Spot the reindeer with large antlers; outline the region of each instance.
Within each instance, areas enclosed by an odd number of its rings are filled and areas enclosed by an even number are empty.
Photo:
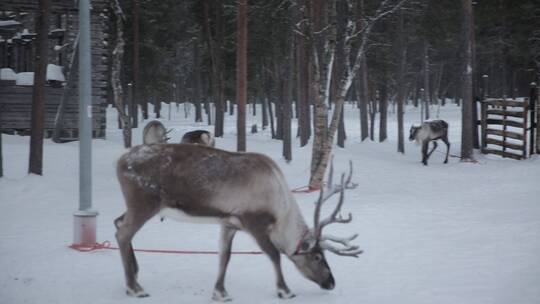
[[[349,223],[353,217],[342,218],[339,214],[344,201],[344,191],[351,186],[352,165],[347,181],[342,177],[341,184],[336,186],[330,185],[326,191],[322,190],[315,209],[315,228],[309,229],[280,169],[269,157],[254,153],[234,153],[199,145],[181,144],[138,145],[121,157],[117,165],[117,174],[125,198],[127,211],[115,221],[116,235],[124,267],[128,294],[139,297],[149,296],[137,282],[138,267],[131,242],[136,232],[151,218],[158,213],[179,218],[189,217],[214,221],[221,225],[220,256],[219,271],[213,294],[213,300],[226,301],[231,299],[225,289],[224,280],[227,266],[230,258],[232,242],[236,232],[241,229],[252,235],[260,247],[271,258],[277,277],[277,293],[280,298],[295,297],[284,281],[280,263],[280,255],[284,254],[292,261],[303,275],[324,289],[334,289],[335,282],[324,255],[325,249],[340,255],[357,257],[362,251],[348,243],[355,237],[341,238],[322,235],[323,228],[332,223]],[[320,220],[321,205],[335,193],[340,193],[338,205],[327,219]],[[341,248],[330,243],[342,244]]]

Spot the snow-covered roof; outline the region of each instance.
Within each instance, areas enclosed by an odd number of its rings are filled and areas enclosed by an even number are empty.
[[[47,71],[47,80],[53,80],[63,82],[66,80],[62,71],[62,67],[54,64],[48,64]]]
[[[3,68],[1,69],[0,70],[0,80],[16,80],[16,74],[13,69],[7,68]]]
[[[22,72],[17,74],[16,75],[16,85],[25,86],[32,86],[34,82],[34,72]]]
[[[56,81],[65,82],[65,78],[62,71],[62,67],[54,64],[49,64],[47,67],[46,81]],[[16,81],[16,85],[25,86],[30,86],[34,85],[34,72],[23,72],[16,74],[15,79],[11,79]],[[8,73],[10,72],[5,72]]]
[[[20,25],[21,23],[17,21],[13,20],[0,20],[0,27],[5,26],[9,26]]]

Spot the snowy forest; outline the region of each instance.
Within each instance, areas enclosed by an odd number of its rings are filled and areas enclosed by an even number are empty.
[[[171,303],[176,302],[289,303],[538,303],[540,296],[540,157],[540,3],[536,0],[83,0],[0,0],[0,208],[0,303]]]

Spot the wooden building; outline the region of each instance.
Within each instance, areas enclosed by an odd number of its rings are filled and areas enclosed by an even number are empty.
[[[0,67],[2,72],[0,83],[0,129],[5,133],[29,135],[33,86],[31,73],[34,68],[35,42],[35,24],[38,12],[38,0],[0,0]],[[49,64],[45,103],[45,137],[51,137],[55,126],[55,119],[58,114],[59,133],[60,141],[78,139],[78,64],[75,50],[78,39],[78,11],[74,0],[52,0],[50,19],[48,60]],[[108,62],[108,25],[107,12],[109,0],[92,0],[91,23],[92,83],[92,102],[93,136],[97,138],[105,138],[107,96],[109,79]]]

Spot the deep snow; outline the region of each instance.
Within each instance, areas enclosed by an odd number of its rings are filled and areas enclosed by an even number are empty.
[[[334,234],[347,235],[357,231],[360,235],[356,241],[365,252],[357,259],[326,254],[337,282],[336,290],[324,291],[302,277],[289,261],[283,260],[285,279],[297,297],[286,303],[505,303],[540,303],[540,161],[537,156],[521,162],[492,156],[476,155],[479,163],[462,163],[451,157],[448,165],[442,164],[443,154],[434,152],[427,167],[420,164],[420,147],[407,142],[405,156],[396,152],[396,116],[389,113],[389,139],[383,143],[359,140],[358,109],[348,104],[345,112],[348,137],[346,149],[334,148],[336,172],[344,171],[350,158],[356,167],[353,179],[360,186],[347,192],[343,212],[353,212],[353,223],[329,228]],[[136,253],[140,266],[139,282],[152,296],[143,300],[127,297],[124,292],[124,280],[119,253],[113,249],[82,253],[66,248],[72,241],[72,215],[78,205],[78,143],[56,144],[46,139],[44,150],[44,177],[26,175],[29,137],[3,135],[5,177],[0,182],[0,303],[209,303],[217,271],[218,257],[213,255],[191,255]],[[109,109],[107,140],[93,140],[93,203],[98,212],[98,241],[114,240],[113,220],[124,211],[124,203],[114,172],[115,161],[124,152],[114,110]],[[153,218],[135,237],[134,248],[213,250],[218,248],[218,227],[214,225],[197,225]],[[277,303],[272,265],[265,256],[232,256],[225,284],[235,303]],[[286,163],[281,156],[281,141],[271,140],[268,129],[256,134],[248,134],[247,150],[265,153],[273,158],[283,170],[291,188],[303,186],[308,182],[311,147],[299,148],[295,139],[292,163]],[[192,123],[193,117],[185,119],[182,105],[178,114],[173,106],[172,121],[166,120],[168,107],[164,105],[162,122],[169,128],[173,128],[172,141],[179,142],[183,133],[199,128],[213,130],[209,125]],[[440,117],[450,123],[451,154],[459,154],[460,109],[450,104],[440,109]],[[226,116],[225,136],[216,140],[217,147],[233,151],[236,146],[235,117]],[[312,223],[313,202],[318,194],[294,194],[308,223]],[[259,250],[249,236],[240,232],[235,239],[234,250]],[[419,116],[417,109],[407,107],[406,130]],[[141,128],[134,130],[134,143],[141,143]],[[261,119],[248,114],[248,127]],[[444,145],[439,145],[438,151],[444,152]]]

